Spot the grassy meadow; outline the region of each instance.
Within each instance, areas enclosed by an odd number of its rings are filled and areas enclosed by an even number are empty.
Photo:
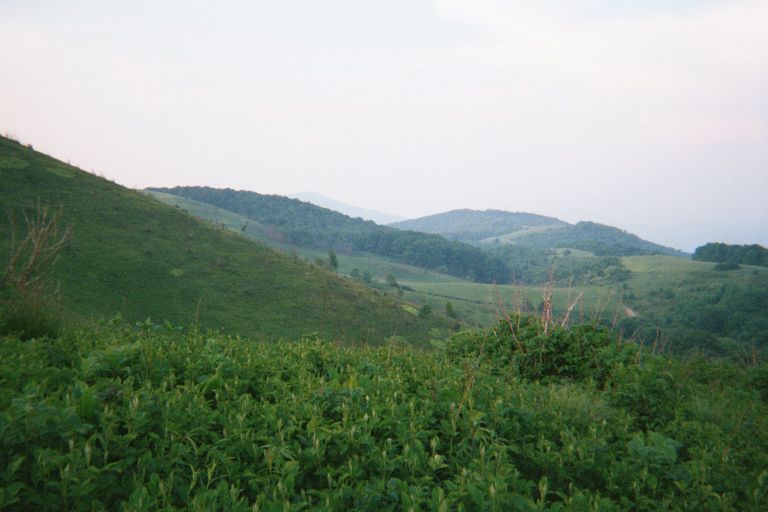
[[[25,226],[24,215],[33,215],[39,204],[62,209],[61,224],[72,231],[49,276],[56,299],[50,307],[59,307],[64,318],[74,321],[100,316],[110,318],[118,314],[131,322],[150,318],[185,325],[196,322],[203,326],[268,339],[293,338],[317,332],[327,339],[380,342],[395,334],[425,344],[433,335],[433,329],[446,329],[452,323],[439,313],[424,319],[403,310],[398,301],[329,270],[308,264],[300,258],[283,254],[232,231],[194,217],[175,208],[34,151],[5,138],[0,138],[0,197],[4,210],[0,220],[0,254],[9,254],[12,236],[23,237]]]

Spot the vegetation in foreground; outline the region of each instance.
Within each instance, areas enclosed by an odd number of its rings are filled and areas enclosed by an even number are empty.
[[[382,347],[344,346],[316,341],[265,343],[144,323],[131,328],[116,322],[47,339],[0,337],[0,509],[13,510],[505,510],[761,510],[768,499],[768,369],[765,364],[747,368],[704,359],[685,361],[650,356],[595,325],[579,326],[569,330],[533,318],[510,317],[491,330],[456,335],[446,350],[424,351],[393,342]]]

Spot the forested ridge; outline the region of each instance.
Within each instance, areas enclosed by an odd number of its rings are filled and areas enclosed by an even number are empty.
[[[496,282],[501,283],[509,282],[510,274],[506,265],[502,260],[486,254],[477,248],[466,244],[447,240],[440,236],[412,231],[402,231],[357,218],[352,218],[340,213],[297,200],[275,195],[264,195],[249,191],[203,187],[175,187],[171,188],[152,188],[148,190],[168,193],[210,204],[245,216],[262,224],[276,228],[285,241],[294,244],[330,248],[341,251],[363,251],[390,258],[396,261],[486,283]]]

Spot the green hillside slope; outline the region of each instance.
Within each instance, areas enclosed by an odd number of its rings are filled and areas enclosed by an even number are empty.
[[[668,351],[679,352],[698,350],[715,355],[729,355],[741,360],[754,347],[764,350],[768,345],[768,269],[757,266],[745,266],[732,270],[719,270],[716,264],[663,255],[621,257],[619,261],[624,272],[618,278],[579,283],[556,285],[552,290],[552,304],[555,316],[561,319],[578,296],[571,315],[572,320],[600,318],[622,330],[627,337],[633,336],[649,345],[657,341]],[[464,282],[425,282],[402,280],[403,284],[415,290],[406,294],[406,298],[413,301],[432,299],[436,305],[450,299],[460,318],[486,326],[500,315],[499,304],[503,302],[510,311],[540,312],[546,285],[507,285],[501,286]]]
[[[419,231],[427,233],[439,234],[449,239],[472,243],[476,243],[486,239],[501,236],[535,227],[552,226],[565,226],[566,223],[556,218],[521,212],[510,212],[492,209],[481,211],[465,209],[461,209],[414,219],[393,223],[389,225],[399,229]]]
[[[428,233],[439,234],[453,240],[493,247],[498,245],[511,244],[523,245],[541,249],[570,248],[588,251],[598,255],[626,256],[630,255],[653,254],[684,255],[681,251],[650,242],[618,228],[592,222],[581,222],[570,224],[555,218],[535,214],[494,210],[454,210],[448,212],[391,224],[391,226],[401,229],[411,229]]]
[[[287,254],[295,254],[304,258],[311,262],[328,259],[328,251],[317,247],[294,245],[287,242],[287,237],[275,228],[263,225],[244,216],[215,206],[172,194],[148,190],[145,193],[166,204],[251,238],[265,243],[278,250]],[[373,279],[384,282],[388,273],[400,280],[407,280],[435,282],[447,282],[464,281],[456,277],[401,263],[388,258],[365,252],[336,252],[339,273],[352,276],[357,275],[361,276],[367,272]]]
[[[387,257],[400,262],[481,282],[508,282],[510,277],[508,268],[502,260],[486,254],[477,248],[467,244],[449,241],[439,236],[411,231],[404,231],[349,217],[340,213],[297,200],[275,195],[264,195],[253,192],[203,187],[176,187],[172,188],[151,188],[147,190],[168,193],[206,203],[240,214],[262,224],[279,230],[290,244],[336,250],[342,252],[361,251]]]
[[[377,294],[363,286],[290,257],[149,198],[0,137],[0,203],[5,211],[0,218],[0,252],[4,267],[15,219],[16,236],[23,234],[23,212],[30,212],[39,203],[63,207],[63,224],[72,228],[71,240],[62,251],[51,278],[60,284],[60,298],[69,316],[78,318],[121,313],[125,319],[139,320],[150,316],[156,321],[168,320],[185,325],[198,318],[202,325],[265,338],[298,337],[316,331],[326,338],[378,342],[394,334],[413,340],[428,340],[431,328],[447,326],[449,321],[435,314],[427,321],[405,311],[397,301]]]
[[[684,252],[644,240],[633,234],[615,227],[592,222],[579,222],[574,225],[568,225],[544,231],[523,233],[513,241],[518,244],[544,248],[556,248],[567,247],[589,251],[599,255],[608,255],[621,256],[657,254],[683,256]]]

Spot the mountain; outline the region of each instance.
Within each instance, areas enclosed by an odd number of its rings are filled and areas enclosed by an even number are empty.
[[[448,319],[435,314],[424,320],[409,312],[399,302],[327,270],[320,269],[208,222],[203,222],[176,208],[166,206],[150,197],[88,173],[6,139],[0,137],[0,201],[5,211],[0,218],[0,255],[9,254],[14,233],[17,241],[24,237],[25,216],[34,216],[38,204],[62,209],[61,225],[69,228],[72,234],[52,269],[50,279],[59,285],[61,307],[69,318],[111,317],[119,313],[129,321],[151,319],[187,325],[199,319],[200,325],[264,339],[295,338],[315,332],[327,339],[355,340],[381,342],[395,333],[413,341],[429,339],[431,329],[449,326]],[[7,268],[5,257],[0,268]]]
[[[465,209],[460,209],[410,220],[392,223],[389,225],[398,229],[404,229],[439,234],[449,239],[472,243],[477,243],[483,240],[529,229],[551,226],[564,226],[568,224],[556,218],[528,213],[503,211],[490,209],[482,211]]]
[[[442,235],[450,239],[480,245],[514,244],[542,249],[568,248],[584,250],[599,255],[614,255],[661,254],[683,256],[684,252],[650,242],[618,228],[592,222],[582,222],[571,224],[555,218],[535,214],[494,210],[456,210],[389,225],[401,229],[410,229]]]
[[[449,241],[441,236],[412,231],[405,231],[354,218],[295,199],[273,195],[264,195],[249,191],[240,191],[202,187],[177,187],[173,188],[148,188],[149,191],[167,193],[205,203],[234,212],[275,230],[275,236],[281,237],[284,242],[294,245],[324,248],[346,253],[364,252],[386,257],[398,262],[407,264],[481,282],[509,282],[510,276],[506,264],[500,259],[485,253],[478,248],[464,243]]]
[[[405,220],[404,217],[392,214],[364,208],[344,203],[315,192],[304,192],[290,195],[287,197],[298,199],[318,206],[336,211],[353,218],[359,217],[365,220],[369,220],[382,225],[399,221]]]

